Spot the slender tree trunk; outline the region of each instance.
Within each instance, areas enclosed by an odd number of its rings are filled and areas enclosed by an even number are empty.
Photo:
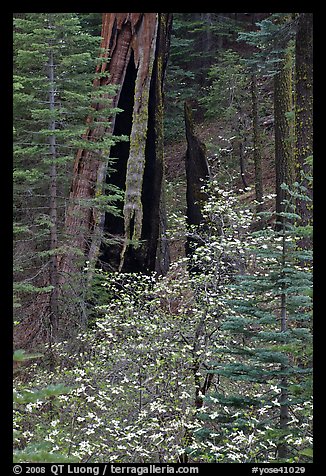
[[[279,215],[287,210],[283,202],[287,197],[286,191],[280,187],[284,183],[290,186],[294,180],[293,128],[293,123],[291,115],[293,109],[292,86],[292,57],[290,49],[287,48],[281,70],[274,76],[274,114],[275,136],[275,161],[276,183],[276,229],[282,231],[283,241],[283,247],[282,268],[284,270],[286,263],[286,217]],[[288,388],[288,382],[286,376],[280,379],[280,429],[284,431],[287,429],[289,423]],[[282,272],[281,313],[281,332],[287,332],[287,300],[285,278],[284,271]],[[288,454],[288,448],[283,435],[282,440],[278,447],[278,457],[283,460],[287,458]],[[281,371],[285,373],[288,369],[286,365],[282,363]]]
[[[159,201],[155,200],[153,204],[155,206],[150,206],[152,229],[148,242],[148,256],[146,266],[150,269],[154,269],[161,275],[165,275],[168,270],[170,262],[170,258],[168,242],[166,235],[167,229],[166,202],[166,184],[164,172],[164,89],[164,81],[170,45],[170,38],[172,23],[172,16],[169,14],[160,14],[157,38],[157,50],[156,59],[154,63],[154,76],[155,99],[150,104],[151,115],[154,116],[154,135],[153,139],[155,142],[156,168],[155,180],[153,190],[161,190],[158,196]],[[148,209],[147,214],[150,214]]]
[[[58,257],[56,251],[58,243],[58,239],[57,204],[57,179],[56,156],[56,141],[55,134],[51,134],[49,137],[50,155],[52,162],[50,168],[50,220],[51,224],[50,229],[50,248],[51,252],[50,263],[50,284],[52,288],[49,305],[50,309],[50,330],[51,340],[56,337],[57,331],[59,307],[58,298],[58,265],[57,261]],[[49,91],[49,106],[52,113],[55,109],[55,80],[54,67],[55,69],[53,52],[51,50],[48,65]],[[50,132],[54,132],[56,128],[55,119],[51,118],[49,125]]]
[[[201,57],[201,67],[202,71],[200,76],[202,81],[205,81],[206,72],[205,69],[209,64],[209,56],[212,49],[212,43],[213,39],[212,34],[212,13],[201,13],[201,20],[203,23],[204,30],[202,33],[202,49],[201,47],[202,52]]]
[[[280,396],[280,429],[285,431],[288,427],[290,418],[289,416],[288,393],[288,382],[286,377],[281,379],[280,384],[281,391]],[[286,332],[288,327],[287,326],[287,304],[286,285],[284,281],[285,275],[283,270],[282,275],[283,280],[282,282],[281,305],[281,332]],[[283,227],[282,225],[283,232],[282,249],[283,247],[282,256],[282,267],[284,271],[286,263],[286,241],[285,222],[283,219]],[[280,443],[278,447],[278,457],[281,459],[286,459],[288,452],[288,448],[283,438],[283,442]],[[282,364],[281,369],[282,372],[286,372],[288,369],[286,365]]]
[[[309,173],[309,167],[305,162],[307,158],[313,154],[313,13],[300,13],[298,21],[298,26],[296,36],[295,58],[296,56],[295,81],[296,102],[295,107],[295,131],[296,135],[295,156],[297,179],[300,183],[302,181],[301,172]],[[309,202],[298,200],[298,211],[302,218],[302,224],[310,224],[312,220],[312,211]],[[302,184],[308,189],[308,195],[312,200],[312,186],[305,177]]]
[[[245,166],[243,150],[243,143],[240,137],[239,142],[239,155],[240,171],[242,182],[245,190],[246,189],[248,188],[248,185],[245,176]]]
[[[274,114],[275,136],[275,161],[276,183],[276,217],[277,223],[276,227],[280,230],[283,219],[279,214],[284,211],[283,201],[286,197],[285,191],[281,187],[282,182],[291,185],[294,180],[294,165],[293,142],[293,122],[291,116],[293,107],[292,92],[292,59],[290,50],[287,49],[281,69],[274,77]]]
[[[246,173],[245,161],[243,147],[243,128],[241,120],[241,110],[239,110],[239,113],[240,117],[238,121],[238,133],[239,141],[238,145],[239,149],[239,162],[241,178],[244,188],[245,189],[247,189],[248,185],[245,177]]]
[[[256,208],[256,212],[258,213],[262,211],[263,189],[262,165],[261,150],[261,143],[259,130],[258,113],[258,97],[257,78],[256,74],[253,74],[251,80],[252,109],[252,117],[253,139],[254,169],[255,167],[255,195],[257,203]]]

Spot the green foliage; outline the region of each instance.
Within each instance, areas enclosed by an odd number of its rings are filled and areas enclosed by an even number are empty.
[[[309,458],[311,442],[312,348],[311,319],[312,301],[310,292],[312,288],[311,253],[306,253],[304,263],[297,244],[301,236],[301,230],[292,220],[301,218],[293,212],[296,199],[304,192],[302,186],[295,184],[293,190],[285,186],[288,193],[287,208],[283,215],[283,229],[277,233],[271,226],[250,234],[247,238],[247,252],[252,254],[253,263],[246,266],[247,273],[234,276],[234,283],[224,285],[225,307],[224,317],[219,328],[221,339],[215,350],[215,358],[210,361],[211,372],[218,377],[220,391],[208,395],[199,416],[206,424],[205,431],[197,431],[197,441],[188,449],[192,455],[201,455],[216,462],[245,462],[274,461],[280,444],[287,444],[288,462],[306,462],[305,455]],[[279,427],[280,409],[283,404],[291,409],[286,428]]]
[[[32,354],[29,353],[29,354],[24,350],[22,349],[18,349],[20,350],[16,350],[13,355],[13,361],[16,362],[22,362],[28,360],[37,358],[42,357],[42,354],[38,353]]]
[[[128,462],[175,461],[178,453],[183,452],[183,440],[185,429],[191,427],[194,413],[192,404],[194,396],[192,347],[200,315],[186,303],[182,304],[182,296],[186,296],[186,281],[182,278],[173,285],[164,279],[157,280],[153,276],[102,273],[100,284],[107,297],[106,304],[97,307],[97,318],[89,330],[75,338],[73,350],[71,343],[60,343],[51,348],[55,353],[57,365],[53,372],[41,367],[35,368],[34,376],[27,385],[28,389],[40,386],[42,381],[55,381],[61,377],[68,387],[75,386],[70,393],[57,396],[54,408],[50,409],[43,400],[29,403],[23,416],[16,415],[24,444],[28,444],[35,439],[47,441],[53,449],[68,458],[76,458],[80,461],[101,462]],[[172,309],[177,299],[180,303],[180,309]],[[187,312],[193,312],[191,324]],[[170,291],[166,296],[167,285]]]
[[[49,292],[52,288],[47,285],[50,258],[62,252],[65,213],[73,171],[72,165],[79,147],[89,152],[95,158],[108,162],[110,148],[119,139],[104,131],[111,127],[109,118],[120,110],[112,107],[112,98],[116,92],[116,86],[106,85],[107,73],[94,81],[95,71],[100,50],[100,37],[87,32],[81,25],[81,19],[91,27],[91,16],[72,13],[27,13],[14,19],[14,91],[13,100],[14,122],[14,169],[13,173],[14,187],[14,254],[15,306],[18,310],[17,319],[23,319],[28,311],[34,293]],[[115,213],[117,201],[121,200],[121,192],[107,184],[102,196],[86,203],[86,207],[95,207]],[[50,197],[51,167],[55,167],[56,193],[56,203],[57,217],[55,224],[50,216]],[[89,131],[99,126],[104,127],[100,139],[89,141],[86,132],[86,118],[91,118],[87,125]],[[50,233],[54,226],[57,230],[58,246],[50,250]],[[51,146],[51,141],[55,140],[55,152]],[[51,106],[50,91],[54,102]],[[99,21],[98,13],[93,19]],[[52,67],[53,79],[50,73]]]
[[[88,33],[97,37],[101,34],[102,18],[102,14],[100,13],[77,13],[80,23],[81,26],[83,31]]]
[[[240,55],[234,51],[230,50],[225,50],[218,55],[218,62],[212,65],[207,73],[211,84],[207,88],[205,96],[199,101],[205,108],[207,117],[217,117],[229,120],[238,116],[240,108],[245,108],[244,103],[246,99],[251,98],[248,92],[249,84],[249,78],[244,64]]]
[[[96,272],[93,286],[96,302],[90,327],[72,342],[61,342],[52,346],[56,364],[53,370],[35,365],[29,384],[18,384],[17,392],[24,396],[26,391],[41,388],[44,381],[56,385],[59,380],[72,391],[57,395],[52,407],[47,406],[48,397],[30,399],[22,413],[16,414],[15,423],[21,433],[21,445],[27,446],[35,441],[47,441],[51,454],[60,453],[67,460],[98,462],[175,462],[186,450],[190,462],[274,462],[277,443],[286,437],[287,444],[295,449],[288,461],[297,462],[310,461],[311,426],[311,284],[310,265],[301,266],[295,245],[298,227],[292,226],[286,230],[286,262],[280,262],[283,252],[283,236],[268,228],[255,233],[250,232],[253,214],[241,206],[236,196],[222,189],[213,180],[209,187],[209,197],[204,207],[205,225],[188,230],[190,237],[200,239],[192,258],[175,263],[167,277],[148,275]],[[288,400],[291,407],[291,419],[286,430],[278,428],[277,422],[282,386],[279,381],[287,377]],[[281,291],[287,295],[288,329],[284,333],[279,330],[278,311]],[[176,231],[180,230],[180,222],[184,217],[174,217]],[[212,383],[208,390],[203,385],[211,375]],[[193,270],[189,275],[184,265]]]
[[[185,99],[195,95],[197,86],[194,80],[195,76],[195,72],[189,67],[189,63],[185,64],[184,58],[189,55],[193,55],[194,49],[194,39],[192,34],[187,33],[187,20],[182,19],[183,14],[174,14],[170,47],[169,62],[165,84],[166,98],[166,103],[164,119],[165,123],[165,138],[169,140],[182,135],[184,130],[183,117],[183,107]]]
[[[26,428],[26,422],[28,413],[33,405],[39,408],[47,405],[51,414],[57,397],[68,394],[72,390],[61,384],[48,385],[47,387],[31,388],[26,385],[17,382],[17,385],[13,395],[14,409],[13,419],[14,421],[13,463],[38,463],[73,462],[78,460],[74,458],[67,458],[62,454],[58,453],[56,449],[48,442],[43,440],[48,430],[44,421],[44,432],[41,437],[40,427],[34,426],[31,420],[28,426],[28,431]],[[15,351],[13,358],[14,362],[27,362],[31,359],[38,359],[42,357],[40,353],[29,354],[22,349]],[[34,435],[40,441],[36,443],[33,437]]]
[[[260,74],[269,77],[273,76],[279,72],[284,60],[284,53],[289,43],[293,38],[295,30],[295,21],[289,19],[289,13],[273,13],[268,18],[256,23],[257,29],[249,32],[239,32],[238,40],[243,41],[254,47],[256,51],[245,61],[252,72]]]
[[[174,13],[169,60],[165,85],[166,97],[165,120],[165,138],[169,140],[180,137],[184,130],[184,100],[193,98],[198,114],[202,114],[202,108],[196,99],[205,93],[208,86],[207,76],[210,66],[214,63],[219,41],[225,39],[231,39],[236,36],[239,26],[234,20],[221,13]]]

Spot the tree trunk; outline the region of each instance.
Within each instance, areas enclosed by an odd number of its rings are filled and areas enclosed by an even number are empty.
[[[107,160],[97,160],[89,150],[79,150],[75,162],[68,209],[66,217],[66,229],[70,250],[62,259],[60,269],[63,282],[66,275],[82,269],[76,251],[82,254],[82,263],[89,261],[92,269],[98,257],[101,244],[101,259],[114,269],[140,271],[156,268],[159,235],[164,232],[160,226],[159,212],[162,205],[161,194],[163,174],[163,81],[168,52],[171,21],[171,14],[143,13],[103,13],[101,48],[110,55],[110,61],[104,57],[98,72],[109,72],[109,79],[105,79],[106,83],[120,85],[112,103],[112,107],[122,107],[125,111],[116,117],[111,118],[111,130],[113,134],[123,133],[131,136],[129,145],[117,145],[111,148],[110,156],[117,158],[116,167],[117,171],[112,175],[113,183],[124,189],[125,197],[122,211],[123,219],[116,219],[110,215],[102,213],[93,206],[83,204],[83,200],[93,199],[96,195],[101,193],[106,180],[112,180],[107,175]],[[103,230],[116,237],[118,244],[107,247],[101,243]],[[103,134],[103,127],[88,129],[86,135],[89,141],[95,140]]]
[[[58,257],[57,248],[57,192],[56,188],[57,176],[56,165],[54,159],[50,171],[50,214],[51,218],[50,243],[51,254],[49,274],[44,285],[52,285],[52,290],[37,306],[37,313],[24,321],[15,332],[15,341],[19,347],[24,341],[24,348],[37,341],[49,341],[48,329],[44,333],[42,317],[50,318],[51,337],[70,337],[75,333],[74,328],[85,327],[87,317],[85,304],[91,275],[83,272],[86,260],[93,271],[101,248],[103,260],[113,268],[125,271],[156,271],[161,274],[166,273],[169,263],[168,247],[165,236],[166,224],[164,196],[163,129],[163,84],[168,55],[172,16],[167,13],[103,13],[101,55],[96,73],[105,73],[94,81],[94,87],[113,84],[119,86],[112,100],[111,108],[123,106],[124,112],[113,117],[99,117],[104,111],[103,101],[93,105],[94,112],[87,120],[87,129],[84,136],[90,143],[97,143],[107,134],[119,135],[119,127],[120,133],[130,136],[130,143],[122,142],[104,154],[101,150],[94,152],[88,147],[78,150],[74,164],[70,195],[65,218],[65,249]],[[113,184],[125,190],[125,200],[120,209],[122,217],[117,220],[111,215],[102,212],[96,205],[96,197],[104,195],[106,182],[118,178]],[[51,121],[49,139],[51,157],[55,159],[56,152],[55,135],[51,133],[56,123]],[[119,245],[108,245],[102,242],[103,231],[112,234]],[[107,173],[108,157],[116,157],[116,175]],[[52,91],[50,83],[48,93],[50,104]],[[108,101],[109,94],[105,93],[104,100]],[[131,238],[134,242],[133,247],[128,243]]]
[[[309,172],[309,167],[305,162],[307,158],[313,154],[313,13],[300,13],[298,21],[298,26],[296,36],[296,61],[295,84],[296,97],[295,114],[295,131],[296,135],[295,154],[295,160],[297,172],[297,180],[301,183],[301,172],[305,173]],[[312,211],[308,201],[298,200],[298,211],[302,218],[302,224],[310,224],[312,220]],[[303,180],[303,184],[308,190],[308,195],[312,200],[312,187],[306,176]]]
[[[241,119],[241,110],[239,110],[238,130],[238,135],[239,141],[238,143],[239,157],[240,173],[242,182],[245,190],[249,187],[248,186],[246,179],[246,167],[244,153],[244,143],[246,140],[243,133],[243,127]]]
[[[283,182],[290,186],[294,180],[294,165],[293,142],[293,122],[290,116],[293,108],[292,93],[292,64],[291,51],[287,49],[281,69],[274,77],[274,114],[275,136],[275,161],[276,183],[276,228],[281,230],[283,219],[279,214],[284,211],[284,207],[282,203],[286,196],[285,190],[280,187]]]
[[[245,191],[248,187],[248,185],[245,176],[245,165],[243,149],[243,143],[241,138],[240,136],[239,143],[239,156],[240,172],[243,185]]]
[[[184,105],[185,121],[185,125],[187,144],[186,159],[185,163],[187,186],[186,192],[187,212],[187,221],[188,225],[199,225],[203,222],[202,207],[203,203],[207,199],[207,195],[201,189],[209,177],[209,170],[206,155],[206,146],[196,136],[194,132],[194,128],[191,105],[187,100]],[[191,256],[197,241],[194,237],[188,237],[186,244],[186,255]]]
[[[280,386],[281,390],[280,395],[280,429],[285,432],[287,429],[290,421],[288,399],[288,382],[286,377],[283,377],[280,381]],[[288,330],[287,321],[287,300],[285,278],[285,273],[286,272],[282,271],[282,291],[280,299],[281,299],[281,332],[285,332]],[[282,252],[282,267],[284,271],[286,264],[286,233],[285,224],[283,221]],[[278,449],[278,457],[285,460],[288,455],[288,448],[283,435],[283,441],[279,444]],[[281,372],[287,372],[288,370],[287,366],[281,363]]]
[[[185,104],[185,124],[187,144],[186,159],[187,194],[186,192],[187,206],[187,220],[189,225],[199,225],[203,220],[202,212],[201,210],[203,201],[207,198],[205,193],[201,189],[209,176],[209,170],[206,158],[206,146],[195,136],[192,113],[190,102],[186,101]]]
[[[257,78],[256,74],[253,74],[251,80],[252,107],[253,146],[254,163],[255,173],[255,197],[257,202],[256,209],[257,214],[262,211],[263,189],[262,167],[261,148],[261,144],[259,131],[258,110],[258,97]]]
[[[58,298],[59,294],[58,281],[58,257],[56,251],[58,243],[57,200],[57,179],[56,156],[56,138],[54,133],[49,136],[50,156],[52,160],[52,163],[50,167],[50,220],[51,224],[50,233],[50,249],[52,253],[50,259],[50,285],[52,286],[52,290],[50,294],[49,308],[50,314],[50,342],[56,335],[57,331],[59,308]],[[52,113],[55,109],[55,95],[54,86],[55,88],[54,61],[53,53],[51,50],[48,65],[49,91],[49,107]],[[56,128],[55,119],[51,118],[49,125],[49,130],[54,132]]]

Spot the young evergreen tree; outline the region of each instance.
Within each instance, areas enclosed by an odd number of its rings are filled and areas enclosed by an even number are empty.
[[[29,13],[20,18],[14,18],[14,230],[17,236],[15,243],[15,288],[17,297],[21,299],[23,304],[18,315],[19,320],[26,318],[22,329],[16,334],[28,343],[27,335],[31,338],[37,334],[46,334],[50,338],[56,334],[62,300],[60,303],[58,260],[64,249],[63,225],[72,163],[76,149],[82,145],[93,149],[99,154],[108,149],[113,142],[111,135],[102,137],[99,144],[89,144],[83,137],[85,119],[91,110],[91,95],[94,66],[100,39],[83,32],[76,14]],[[113,92],[111,87],[93,92],[93,100],[101,103],[103,115],[110,105],[110,96]],[[112,208],[112,197],[108,196],[106,203]]]
[[[220,13],[175,13],[173,19],[169,64],[166,80],[166,113],[165,122],[166,138],[170,140],[181,135],[184,129],[183,118],[183,107],[185,100],[191,100],[199,117],[203,115],[203,107],[197,101],[197,97],[207,94],[208,87],[214,80],[214,71],[209,75],[210,67],[216,63],[216,55],[222,50],[223,42],[234,39],[241,26],[228,14]]]
[[[201,449],[210,461],[221,462],[310,462],[312,455],[311,425],[312,337],[311,317],[312,305],[312,252],[298,249],[298,242],[309,230],[300,226],[300,217],[295,211],[295,203],[299,196],[310,202],[305,186],[295,183],[292,189],[283,184],[289,198],[284,203],[282,227],[276,230],[271,227],[253,233],[254,241],[250,242],[254,259],[246,274],[236,277],[234,284],[229,286],[229,295],[227,299],[229,313],[220,326],[221,337],[215,353],[217,360],[209,363],[216,366],[211,371],[219,381],[218,389],[207,396],[200,417],[207,422],[196,434],[203,442],[193,446],[194,454]],[[227,443],[233,441],[238,444]]]
[[[293,62],[292,39],[294,35],[294,22],[289,13],[276,13],[256,24],[259,30],[242,33],[238,37],[258,49],[248,61],[248,66],[257,70],[266,77],[273,78],[274,106],[274,140],[275,144],[276,210],[279,215],[282,211],[282,204],[285,198],[285,191],[281,186],[282,182],[290,185],[295,180],[293,147],[294,143],[293,124],[293,106],[292,83]]]

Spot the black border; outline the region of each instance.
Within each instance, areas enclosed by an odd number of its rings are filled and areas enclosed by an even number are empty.
[[[2,116],[1,139],[2,158],[1,165],[1,206],[5,213],[1,214],[0,230],[2,259],[1,260],[2,267],[1,304],[4,311],[1,328],[1,347],[3,368],[2,383],[2,393],[5,397],[6,404],[2,406],[1,430],[2,434],[0,468],[8,465],[9,473],[4,470],[4,474],[12,474],[12,300],[12,267],[13,245],[12,220],[13,216],[12,163],[12,105],[12,18],[13,12],[24,12],[27,8],[31,12],[68,12],[73,11],[88,12],[87,3],[67,2],[62,6],[57,1],[52,4],[34,4],[30,2],[11,2],[12,11],[2,11],[1,34],[2,68],[1,79]],[[312,3],[301,5],[297,2],[272,1],[269,5],[243,1],[227,5],[228,9],[232,7],[238,11],[269,11],[306,12],[308,8],[314,15],[314,188],[314,266],[315,270],[314,287],[314,387],[315,408],[314,413],[314,463],[304,466],[308,469],[305,474],[322,474],[323,452],[322,440],[323,430],[321,415],[323,407],[323,398],[324,392],[322,388],[324,368],[322,351],[325,338],[321,328],[324,317],[321,276],[323,275],[322,256],[323,245],[321,241],[324,237],[322,228],[325,214],[322,190],[325,177],[320,169],[322,164],[326,159],[322,150],[323,118],[325,111],[322,102],[323,83],[324,77],[321,70],[325,62],[323,45],[325,38],[323,34],[323,10],[314,8]],[[148,4],[124,1],[122,5],[127,12],[137,7],[149,12],[154,9],[169,10],[176,12],[193,11],[196,5],[188,4],[188,9],[173,2],[167,2]],[[232,464],[237,474],[251,474],[251,464],[241,465],[236,463],[227,463],[218,467],[218,473],[228,475]],[[220,5],[213,2],[199,2],[200,11],[210,11]],[[93,10],[101,11],[106,5],[102,2],[92,1],[90,6]],[[210,464],[199,463],[200,473],[212,469]],[[261,465],[259,467],[278,466],[282,465]]]

